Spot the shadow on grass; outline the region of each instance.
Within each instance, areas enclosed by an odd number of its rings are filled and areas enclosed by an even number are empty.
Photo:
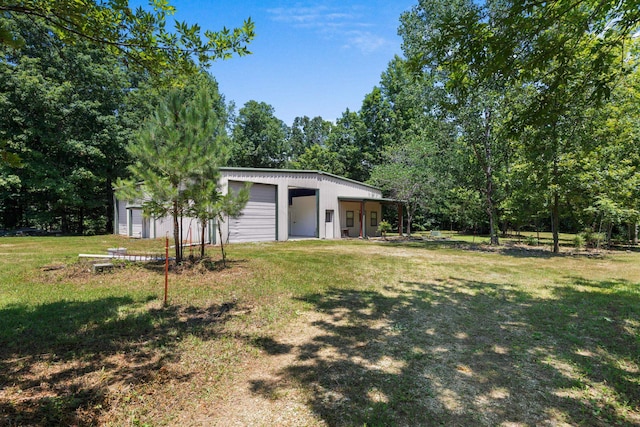
[[[595,282],[578,281],[557,289],[550,298],[540,299],[510,286],[451,278],[427,283],[402,282],[381,292],[334,289],[327,292],[307,295],[303,300],[328,316],[312,325],[318,333],[299,346],[288,347],[271,339],[263,340],[266,347],[295,354],[296,362],[279,372],[279,379],[254,381],[252,391],[267,398],[283,395],[281,391],[293,382],[309,392],[308,405],[329,425],[496,425],[513,423],[520,425],[558,424],[607,426],[612,425],[636,425],[640,420],[639,354],[640,296],[637,285],[619,281]]]
[[[159,370],[166,364],[179,358],[178,343],[187,335],[193,335],[206,339],[215,339],[235,304],[229,303],[203,308],[174,306],[162,309],[149,309],[147,303],[156,297],[149,297],[138,301],[128,297],[112,297],[89,301],[60,301],[35,307],[15,305],[0,310],[1,327],[0,334],[0,425],[96,425],[99,413],[108,407],[107,392],[109,387],[119,384],[141,384],[156,378]]]
[[[382,242],[380,244],[396,247],[405,247],[430,250],[451,249],[456,249],[477,252],[481,252],[492,253],[519,258],[543,258],[547,259],[560,257],[599,258],[603,256],[602,250],[594,250],[575,252],[571,251],[567,252],[565,246],[564,251],[557,253],[553,253],[550,246],[533,246],[510,243],[512,242],[504,243],[498,246],[491,246],[485,243],[474,243],[452,240],[426,240],[415,239],[411,240],[398,240]]]

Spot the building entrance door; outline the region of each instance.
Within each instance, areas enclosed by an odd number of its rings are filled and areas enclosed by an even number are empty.
[[[325,217],[325,238],[328,239],[334,239],[334,211],[332,210],[326,210]]]

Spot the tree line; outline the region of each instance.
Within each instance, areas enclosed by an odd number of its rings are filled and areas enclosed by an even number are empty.
[[[449,220],[457,209],[457,219],[470,225],[481,220],[490,235],[492,244],[498,244],[500,229],[543,228],[552,230],[555,252],[559,251],[559,230],[602,232],[610,243],[616,230],[621,240],[637,242],[638,204],[638,58],[639,15],[636,1],[605,3],[591,0],[538,2],[529,0],[489,2],[424,0],[402,16],[400,29],[406,61],[405,69],[417,76],[413,81],[423,81],[422,90],[429,92],[429,102],[421,103],[429,110],[415,120],[431,120],[422,129],[442,125],[433,122],[447,123],[448,128],[429,138],[428,158],[438,156],[441,164],[429,168],[432,179],[446,185],[438,193],[447,195],[439,204],[448,208]],[[416,141],[424,151],[424,139]]]
[[[0,163],[0,229],[8,230],[26,227],[65,233],[91,234],[110,232],[113,228],[113,199],[116,180],[129,176],[140,155],[135,149],[144,139],[145,123],[153,121],[159,112],[156,107],[178,93],[193,98],[200,88],[208,92],[210,107],[218,121],[223,149],[217,153],[216,166],[313,169],[322,170],[363,181],[368,180],[371,168],[378,162],[380,142],[368,140],[369,128],[376,126],[375,117],[362,119],[362,114],[348,111],[334,124],[321,118],[297,117],[289,127],[276,117],[273,107],[264,102],[250,101],[237,111],[219,91],[214,78],[191,62],[162,69],[131,66],[129,55],[105,48],[112,45],[94,42],[94,37],[69,40],[59,35],[51,23],[33,16],[4,12],[0,24],[11,36],[11,43],[0,43],[0,107],[3,113],[0,119],[0,147],[3,157]],[[187,149],[188,142],[185,138],[180,149]],[[157,156],[157,163],[166,160]]]
[[[129,54],[91,38],[70,41],[46,21],[5,11],[0,27],[12,36],[0,47],[0,108],[0,137],[3,160],[0,166],[0,228],[35,227],[75,233],[100,233],[112,230],[113,182],[128,175],[135,159],[126,147],[139,139],[141,125],[186,75],[204,75],[224,130],[225,166],[321,170],[382,187],[386,196],[404,200],[407,228],[452,228],[488,234],[494,245],[507,230],[551,230],[558,251],[559,232],[601,231],[607,239],[637,240],[640,147],[638,51],[638,13],[632,2],[564,1],[506,1],[492,2],[423,0],[400,17],[403,56],[392,57],[377,86],[364,96],[359,111],[346,110],[335,121],[300,116],[287,126],[268,103],[251,100],[237,110],[219,93],[215,80],[187,55],[180,66],[160,68],[167,60],[145,56],[154,66],[132,66]],[[249,53],[237,40],[250,41],[251,24],[230,43],[221,43],[215,57],[226,57],[230,52]]]

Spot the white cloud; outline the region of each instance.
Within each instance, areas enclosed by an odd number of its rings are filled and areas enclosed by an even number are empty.
[[[268,9],[267,11],[274,21],[282,22],[296,26],[321,27],[327,24],[333,24],[341,22],[345,23],[354,17],[349,14],[331,10],[326,6],[316,6],[314,7],[304,7],[278,8]]]
[[[372,53],[390,45],[390,42],[384,38],[367,31],[350,31],[347,35],[347,43],[343,44],[345,48],[356,48],[365,53]]]
[[[374,27],[372,23],[366,21],[356,6],[346,10],[340,10],[336,8],[323,5],[309,7],[273,8],[267,10],[272,20],[303,29],[309,29],[328,39],[337,40],[342,47],[348,49],[356,49],[367,55],[392,44],[388,39],[362,29]]]

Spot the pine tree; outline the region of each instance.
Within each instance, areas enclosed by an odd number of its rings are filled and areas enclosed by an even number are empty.
[[[173,232],[176,262],[182,262],[180,218],[207,204],[209,199],[217,197],[217,183],[219,176],[219,168],[226,160],[225,146],[226,138],[225,130],[226,112],[223,99],[219,94],[216,82],[208,76],[199,76],[183,88],[171,90],[142,127],[135,142],[129,145],[127,149],[134,162],[129,168],[131,179],[117,183],[119,194],[125,198],[141,200],[146,215],[173,217]]]

